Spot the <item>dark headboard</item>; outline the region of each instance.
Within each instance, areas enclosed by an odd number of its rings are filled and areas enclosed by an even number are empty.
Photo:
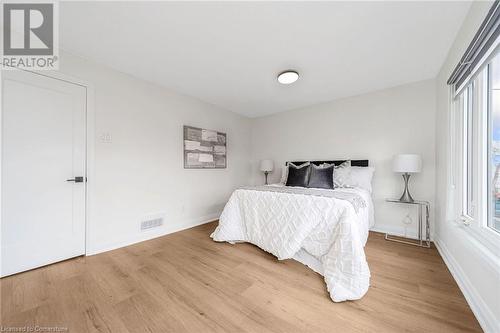
[[[286,166],[290,162],[296,165],[299,165],[304,163],[309,162],[313,164],[318,165],[325,163],[339,165],[346,161],[347,160],[338,160],[332,161],[327,160],[323,161],[294,161],[286,162]],[[369,165],[369,160],[351,160],[351,166],[364,167],[368,167]]]

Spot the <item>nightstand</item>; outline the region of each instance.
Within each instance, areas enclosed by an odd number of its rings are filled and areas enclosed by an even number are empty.
[[[416,200],[412,202],[401,201],[398,199],[386,199],[386,203],[387,202],[399,204],[414,205],[418,205],[418,240],[411,240],[413,239],[403,240],[398,238],[404,238],[385,233],[385,239],[387,240],[421,247],[430,248],[430,231],[429,216],[430,206],[429,202],[425,201],[420,201]],[[425,239],[423,239],[423,234],[422,230],[424,221],[424,210],[425,212]],[[395,239],[394,237],[399,237]]]

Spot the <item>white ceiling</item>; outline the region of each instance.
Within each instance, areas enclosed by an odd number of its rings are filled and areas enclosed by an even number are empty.
[[[420,2],[98,2],[60,2],[60,37],[61,47],[71,52],[143,79],[154,82],[182,93],[250,117],[265,115],[435,77],[439,70],[470,6],[470,2]],[[302,77],[295,83],[286,87],[277,83],[275,75],[286,69],[297,69]]]

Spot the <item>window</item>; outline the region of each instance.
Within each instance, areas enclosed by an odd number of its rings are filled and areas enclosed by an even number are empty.
[[[449,137],[447,211],[447,218],[467,226],[463,229],[483,245],[500,254],[500,1],[494,1],[476,33],[446,82],[450,86],[451,108],[449,127]]]
[[[489,70],[489,82],[488,93],[489,97],[488,118],[488,173],[489,177],[488,182],[488,226],[500,233],[500,54],[496,55],[488,66]]]
[[[460,182],[457,186],[459,197],[457,201],[461,203],[459,213],[466,224],[473,224],[486,227],[493,231],[500,233],[500,52],[496,51],[480,68],[470,80],[466,82],[464,86],[456,96],[454,100],[456,125],[457,130],[453,139],[461,147],[453,160],[459,164],[458,169]]]

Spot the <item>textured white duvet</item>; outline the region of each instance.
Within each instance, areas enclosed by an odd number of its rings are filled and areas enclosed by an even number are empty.
[[[367,203],[363,208],[357,209],[347,200],[323,196],[298,193],[284,193],[253,189],[239,189],[234,191],[223,211],[218,226],[211,236],[216,241],[236,242],[241,241],[250,242],[275,255],[279,260],[307,256],[321,264],[321,270],[332,300],[336,302],[359,299],[368,291],[370,274],[364,252],[364,246],[367,239],[369,226],[373,223],[373,207],[369,193],[363,190],[353,189],[344,189],[334,190],[361,196]]]

